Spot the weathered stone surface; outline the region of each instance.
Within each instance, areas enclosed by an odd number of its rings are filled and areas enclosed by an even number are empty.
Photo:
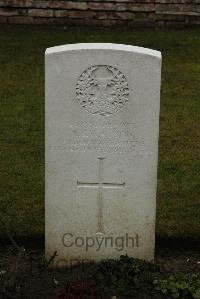
[[[0,6],[16,7],[30,7],[32,6],[34,2],[38,2],[39,1],[29,0],[1,0],[0,2]]]
[[[88,2],[88,8],[94,10],[114,10],[112,11],[116,10],[116,9],[118,5],[115,4],[117,3],[110,2],[112,3],[106,2],[103,3],[99,2]]]
[[[8,19],[8,23],[11,24],[34,24],[35,22],[34,18],[33,17],[21,16],[17,16],[13,17],[9,17]]]
[[[88,6],[87,2],[80,2],[76,1],[78,2],[68,1],[52,1],[49,3],[49,7],[51,8],[55,8],[70,9],[85,10],[89,7]]]
[[[70,25],[103,26],[118,26],[116,25],[138,26],[149,22],[149,26],[152,26],[154,20],[158,20],[158,22],[154,22],[154,25],[165,24],[170,21],[170,19],[163,23],[157,15],[177,15],[177,20],[174,16],[172,19],[172,24],[176,24],[176,20],[180,24],[194,25],[199,23],[199,8],[200,0],[192,1],[194,0],[114,0],[96,0],[90,1],[78,0],[74,1],[56,0],[0,0],[0,8],[5,9],[0,11],[0,16],[10,18],[3,21],[8,20],[12,17],[23,15],[28,17],[26,22],[29,23],[29,17],[33,15],[36,24],[39,22],[47,24],[59,24],[64,23]],[[141,18],[141,13],[143,12],[147,13],[142,20]],[[180,22],[179,15],[183,15],[184,19]],[[46,18],[46,20],[40,20],[40,18]],[[23,12],[21,9],[27,9]],[[85,23],[81,20],[85,19]],[[152,12],[155,15],[152,17]],[[13,20],[16,22],[17,18]]]
[[[26,11],[25,9],[20,9],[4,8],[0,8],[0,16],[10,16],[23,15],[27,12]]]
[[[98,19],[102,19],[106,20],[106,19],[110,20],[114,19],[115,21],[115,19],[119,20],[123,19],[121,20],[132,20],[134,17],[134,13],[130,12],[97,12],[96,14],[96,18]]]
[[[178,4],[157,4],[156,7],[156,11],[159,12],[166,12],[170,11],[177,12],[191,12],[195,10],[195,5],[191,4],[180,5]]]
[[[95,16],[95,12],[89,11],[78,11],[62,10],[56,10],[55,12],[55,16],[59,18],[61,17],[76,18],[83,18],[81,19],[89,18],[93,18]]]
[[[32,4],[33,7],[40,8],[48,8],[46,9],[50,8],[50,5],[51,1],[34,1]]]
[[[28,14],[29,16],[40,17],[47,17],[49,18],[54,16],[54,10],[40,9],[28,9]]]
[[[184,21],[185,20],[189,17],[199,17],[200,15],[200,13],[198,12],[186,12],[182,11],[180,12],[170,11],[166,11],[164,12],[156,12],[156,19],[158,18],[162,18],[162,15],[165,19],[165,17],[168,18],[172,17],[174,21],[179,21],[181,17]]]
[[[150,12],[155,11],[155,5],[153,4],[142,4],[144,5],[139,4],[135,4],[131,6],[130,5],[130,10],[133,11],[138,12],[136,11],[141,12],[139,11],[146,12]]]
[[[46,174],[46,254],[48,258],[57,250],[57,255],[54,265],[68,264],[71,259],[78,261],[83,260],[100,260],[104,258],[117,258],[123,254],[149,260],[154,258],[156,188],[157,180],[157,166],[159,123],[161,60],[160,52],[142,48],[125,45],[107,44],[77,44],[50,48],[46,52]]]

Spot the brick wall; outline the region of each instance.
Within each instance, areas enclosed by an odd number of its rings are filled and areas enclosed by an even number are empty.
[[[71,1],[65,0],[0,0],[0,23],[17,24],[56,24],[77,25],[100,26],[124,25],[135,26],[175,26],[196,25],[200,25],[200,0],[91,0],[87,1],[81,0],[75,0]]]

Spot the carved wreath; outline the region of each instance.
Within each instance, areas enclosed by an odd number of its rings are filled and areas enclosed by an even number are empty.
[[[104,115],[108,116],[120,110],[126,103],[128,101],[129,91],[128,83],[126,79],[124,74],[118,69],[114,67],[107,65],[97,65],[90,67],[83,72],[79,78],[76,87],[76,92],[77,98],[81,106],[89,112],[93,114]]]

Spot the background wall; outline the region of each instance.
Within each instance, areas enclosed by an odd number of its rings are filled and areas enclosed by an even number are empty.
[[[77,25],[100,26],[124,25],[135,26],[175,26],[200,25],[200,0],[112,0],[92,0],[88,1],[80,0],[69,1],[65,0],[45,0],[41,1],[37,0],[0,0],[0,23],[19,24],[56,24]]]

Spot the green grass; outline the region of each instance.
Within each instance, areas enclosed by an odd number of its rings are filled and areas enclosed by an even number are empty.
[[[200,233],[200,141],[198,135],[200,131],[199,121],[200,109],[200,32],[196,30],[175,31],[163,30],[141,30],[137,31],[131,29],[99,30],[56,27],[33,27],[1,26],[0,31],[0,137],[0,210],[4,218],[16,235],[30,236],[44,233],[44,52],[47,47],[68,43],[87,42],[110,42],[130,44],[152,48],[162,51],[163,57],[161,102],[160,127],[158,181],[157,208],[157,235],[162,236],[185,237],[198,237]],[[5,229],[0,225],[0,234],[5,235]]]

